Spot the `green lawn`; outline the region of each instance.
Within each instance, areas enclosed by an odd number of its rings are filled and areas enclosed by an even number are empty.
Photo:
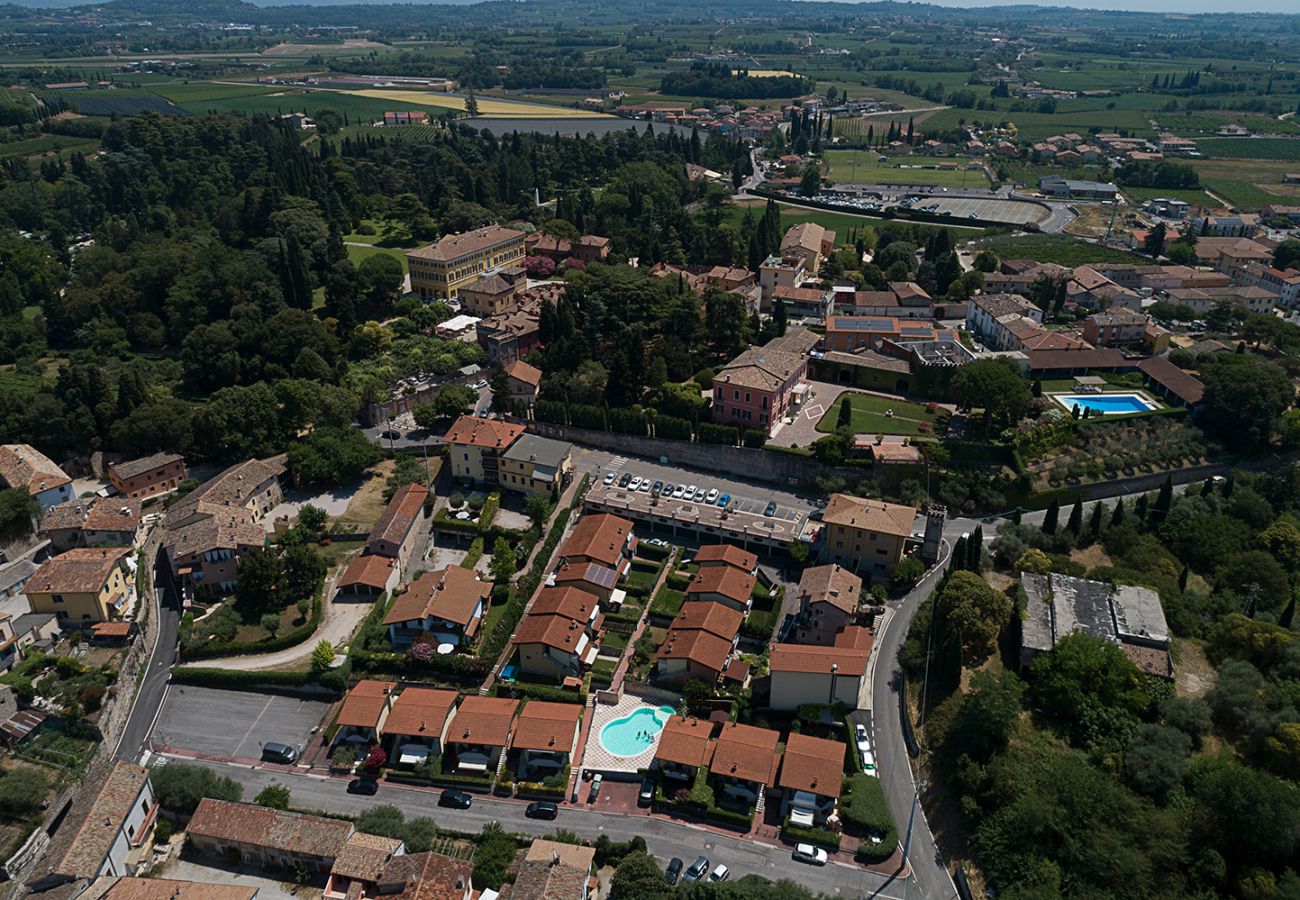
[[[946,412],[940,409],[930,412],[926,406],[905,401],[851,392],[846,392],[827,410],[816,426],[818,431],[829,433],[836,430],[840,406],[844,398],[848,398],[852,412],[850,427],[855,434],[888,434],[909,436],[934,433],[939,418],[946,416]]]
[[[795,224],[810,221],[837,232],[837,240],[846,239],[850,229],[876,225],[889,220],[785,205],[778,202],[781,212],[781,229],[783,233]],[[739,227],[743,220],[745,207],[742,203],[730,203],[724,210],[723,221]],[[983,229],[960,226],[947,226],[922,223],[928,227],[946,227],[955,238],[964,240],[983,234]],[[763,214],[764,201],[752,201],[749,205],[756,220]]]
[[[405,273],[407,269],[406,251],[399,248],[368,246],[359,246],[352,244],[347,244],[346,249],[349,258],[355,265],[359,265],[364,259],[377,254],[384,254],[392,256],[400,262]]]
[[[1064,235],[1046,234],[1012,236],[1005,235],[988,238],[978,241],[974,251],[989,249],[1001,259],[1030,259],[1044,263],[1053,263],[1070,267],[1091,263],[1113,262],[1118,263],[1138,263],[1142,258],[1134,254],[1090,243]]]
[[[969,161],[963,158],[951,159],[933,157],[909,157],[891,158],[886,162],[880,162],[880,154],[874,151],[836,151],[825,153],[829,168],[828,176],[832,182],[847,182],[929,186],[984,188],[988,186],[988,180],[983,170],[969,170],[965,168]],[[955,169],[924,168],[941,164],[949,165],[954,163],[960,167]]]
[[[367,234],[353,232],[343,236],[343,240],[348,243],[362,243],[385,248],[411,248],[420,246],[421,242],[413,238],[405,225],[385,219],[363,219],[362,226],[369,226],[375,233]]]

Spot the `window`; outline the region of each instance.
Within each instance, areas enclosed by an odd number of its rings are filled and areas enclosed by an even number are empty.
[[[58,604],[64,604],[64,599],[61,594],[53,594],[52,599],[53,603]]]

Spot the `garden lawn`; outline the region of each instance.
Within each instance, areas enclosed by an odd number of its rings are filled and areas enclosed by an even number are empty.
[[[852,411],[850,427],[855,434],[886,434],[910,436],[936,432],[937,423],[944,411],[937,409],[933,413],[924,405],[877,396],[846,392],[828,409],[816,426],[819,432],[830,433],[836,430],[840,404],[844,398],[848,398]],[[892,410],[892,416],[885,415],[888,410]],[[923,430],[922,424],[930,426]]]
[[[347,244],[345,248],[349,258],[355,265],[359,265],[364,259],[377,254],[384,254],[389,255],[398,260],[404,272],[408,271],[406,251],[399,248],[372,246],[359,246],[355,244]]]

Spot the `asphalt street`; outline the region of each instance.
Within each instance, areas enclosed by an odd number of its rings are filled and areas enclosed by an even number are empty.
[[[885,900],[951,895],[919,892],[915,881],[887,877],[853,866],[838,864],[816,867],[793,863],[789,849],[775,847],[681,823],[641,815],[605,812],[562,807],[555,821],[539,821],[524,817],[524,803],[476,795],[470,810],[438,808],[436,791],[383,783],[374,797],[347,794],[345,780],[209,762],[197,762],[239,782],[248,800],[269,784],[279,784],[291,789],[291,806],[353,816],[376,804],[393,804],[409,817],[432,816],[439,826],[474,834],[490,821],[499,822],[510,831],[541,836],[562,828],[571,829],[588,839],[604,834],[619,842],[640,834],[646,841],[649,850],[664,864],[674,856],[688,864],[701,854],[708,857],[713,865],[724,863],[732,869],[734,879],[753,873],[773,880],[789,878],[816,892],[847,897],[870,897]]]
[[[149,612],[157,617],[157,639],[145,665],[131,711],[114,754],[117,759],[135,760],[140,757],[164,701],[170,678],[170,668],[174,661],[178,645],[178,634],[180,601],[164,555],[160,550],[155,558],[153,578],[155,589],[152,594],[157,597],[157,606]]]

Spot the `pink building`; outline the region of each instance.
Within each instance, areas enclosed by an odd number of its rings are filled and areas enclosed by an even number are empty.
[[[783,337],[777,338],[763,346],[749,348],[724,367],[714,378],[712,418],[715,423],[738,425],[748,429],[760,429],[771,435],[774,425],[796,408],[807,380],[809,351],[818,339],[816,335],[803,329],[792,329]]]

